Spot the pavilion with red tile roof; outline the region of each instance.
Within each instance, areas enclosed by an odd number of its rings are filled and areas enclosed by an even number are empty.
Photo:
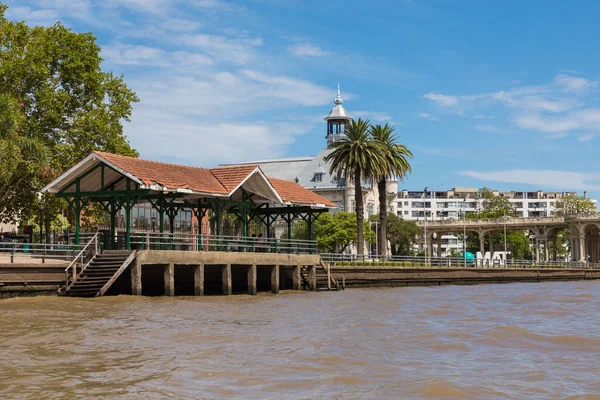
[[[95,151],[43,188],[43,192],[52,193],[67,200],[74,209],[76,218],[76,243],[80,241],[80,216],[85,205],[89,202],[101,203],[111,215],[111,238],[115,237],[115,216],[120,209],[124,209],[126,216],[126,247],[131,249],[131,234],[130,211],[135,204],[149,203],[159,212],[159,232],[163,233],[163,217],[173,218],[180,209],[192,209],[199,221],[212,209],[216,222],[216,235],[220,235],[220,217],[223,212],[233,213],[239,217],[243,224],[243,236],[248,237],[248,222],[253,219],[265,222],[269,227],[278,217],[288,222],[288,239],[291,232],[291,220],[301,218],[309,224],[309,239],[312,239],[312,223],[319,214],[336,205],[292,181],[267,178],[258,165],[227,166],[209,169],[147,160]]]

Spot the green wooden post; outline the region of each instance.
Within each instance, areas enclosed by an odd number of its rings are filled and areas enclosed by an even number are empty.
[[[312,213],[309,213],[308,216],[307,221],[308,239],[308,240],[312,240],[312,231],[313,221],[313,217]]]
[[[78,195],[75,199],[75,226],[76,224],[75,231],[75,242],[76,244],[80,244],[80,240],[81,218],[81,201]],[[76,190],[77,196],[80,192],[80,182],[79,178],[76,182]]]
[[[202,209],[199,201],[198,206],[199,207],[195,210],[195,214],[198,221],[197,240],[197,251],[202,251],[202,221],[206,213],[206,210]]]
[[[157,203],[158,207],[159,219],[159,232],[160,236],[159,243],[159,249],[162,249],[162,245],[164,229],[164,200],[161,196]]]
[[[118,210],[115,201],[111,201],[110,218],[110,230],[109,249],[113,250],[114,248],[115,239],[116,227],[116,215]]]
[[[127,250],[131,250],[131,211],[132,206],[130,202],[129,196],[128,195],[125,201],[126,221],[126,248]]]
[[[290,213],[288,213],[287,216],[287,239],[290,240],[291,240],[292,236],[292,218]]]
[[[217,244],[216,249],[218,251],[220,250],[221,228],[221,215],[223,211],[223,206],[220,200],[216,199],[218,200],[214,200],[213,207],[213,211],[215,214],[215,222],[217,241],[216,239]]]

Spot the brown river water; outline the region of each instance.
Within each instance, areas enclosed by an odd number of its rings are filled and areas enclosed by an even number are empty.
[[[600,281],[578,282],[347,290],[327,293],[287,292],[277,295],[188,298],[149,298],[124,296],[87,299],[45,297],[0,299],[0,399],[58,399],[87,398],[120,399],[192,399],[217,398],[282,399],[413,399],[446,398],[497,399],[549,398],[600,399]]]

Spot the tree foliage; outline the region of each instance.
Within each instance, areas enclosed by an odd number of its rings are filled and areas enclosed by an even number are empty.
[[[500,218],[504,216],[515,216],[516,212],[508,199],[506,198],[495,195],[491,189],[485,187],[478,190],[478,196],[482,201],[482,210],[476,213],[468,213],[466,218]]]
[[[13,22],[5,18],[6,5],[0,4],[0,92],[13,98],[13,113],[21,116],[17,131],[20,137],[45,146],[52,157],[31,159],[28,171],[32,175],[5,188],[5,195],[0,200],[0,216],[5,220],[27,217],[36,208],[35,193],[57,176],[95,149],[126,155],[137,156],[137,152],[130,147],[123,133],[123,121],[129,121],[132,110],[132,104],[138,100],[134,92],[128,89],[123,79],[101,69],[100,47],[91,33],[76,33],[58,23],[48,27],[31,27],[22,22]],[[59,207],[65,204],[50,197],[44,201],[49,223]],[[0,175],[5,173],[5,166],[1,165]]]
[[[389,214],[386,223],[386,228],[387,239],[390,243],[392,255],[411,255],[413,251],[414,245],[418,236],[423,234],[423,230],[413,221],[407,221],[393,214]]]
[[[380,144],[380,149],[382,153],[382,161],[378,173],[375,177],[377,183],[379,195],[379,215],[380,229],[378,233],[378,254],[385,256],[387,253],[387,190],[387,181],[388,177],[393,177],[397,179],[402,179],[412,171],[408,158],[412,158],[412,153],[406,146],[399,143],[397,137],[394,133],[394,127],[387,124],[383,126],[380,125],[372,126],[370,130],[371,137]]]
[[[314,222],[314,226],[317,244],[319,251],[329,253],[342,253],[351,245],[357,245],[358,235],[356,221],[356,214],[341,211],[334,214],[324,213]],[[369,243],[375,243],[375,233],[370,227],[368,221],[363,221],[363,230],[365,233],[365,240]]]
[[[585,197],[574,195],[568,195],[561,199],[556,201],[555,206],[556,210],[554,215],[558,216],[563,217],[570,214],[582,213],[595,212],[597,211],[595,204],[589,199]]]

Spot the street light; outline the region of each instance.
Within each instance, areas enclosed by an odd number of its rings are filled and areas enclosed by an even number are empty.
[[[375,222],[371,222],[371,224],[375,223],[375,259],[379,258],[378,257],[378,227],[379,221],[373,221]]]
[[[507,257],[507,241],[506,222],[506,207],[503,208],[504,214],[504,256],[505,265],[506,265]]]
[[[466,233],[466,205],[465,205],[467,197],[465,196],[464,200],[463,198],[462,210],[461,210],[463,214],[463,250],[464,266],[466,269],[466,242],[467,238]]]
[[[44,209],[43,200],[43,194],[40,192],[38,192],[37,197],[38,197],[39,213],[40,234],[39,243],[41,244],[43,243],[42,239],[43,235],[43,207]]]
[[[423,199],[424,220],[424,243],[425,247],[424,251],[425,257],[425,266],[427,263],[428,250],[427,241],[427,218],[426,214],[425,201],[427,193],[428,188],[426,187],[424,188]]]

